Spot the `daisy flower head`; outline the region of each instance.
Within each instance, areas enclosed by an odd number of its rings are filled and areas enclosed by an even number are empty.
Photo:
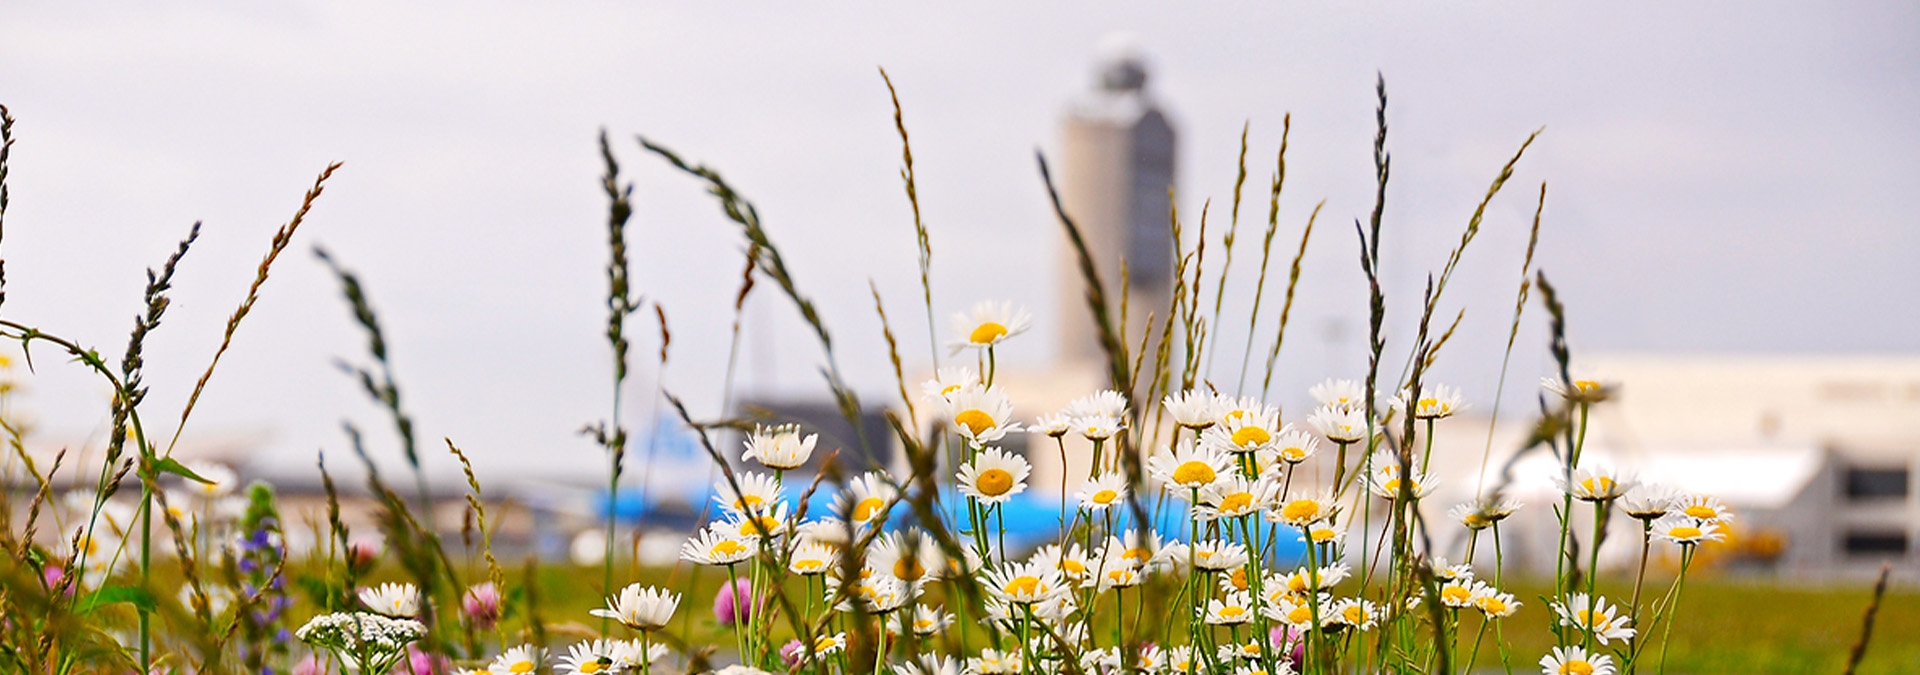
[[[1119,588],[1129,588],[1139,585],[1144,578],[1138,566],[1134,564],[1110,561],[1104,561],[1096,573],[1081,583],[1083,587],[1091,586],[1099,591],[1104,591]]]
[[[1404,483],[1398,463],[1389,458],[1381,458],[1385,461],[1377,462],[1374,470],[1367,476],[1370,492],[1382,498],[1392,500],[1398,500]],[[1438,481],[1428,474],[1414,472],[1409,478],[1405,487],[1415,500],[1423,498],[1435,488]]]
[[[1130,404],[1126,395],[1114,390],[1103,390],[1074,400],[1065,408],[1065,414],[1070,417],[1086,417],[1093,416],[1124,417]]]
[[[1166,559],[1161,554],[1166,550],[1157,534],[1151,531],[1128,529],[1121,535],[1108,538],[1105,555],[1109,566],[1114,565],[1116,561],[1132,566],[1147,567],[1162,563]]]
[[[848,522],[839,518],[827,516],[797,524],[794,529],[797,541],[802,545],[819,544],[836,553],[850,542]]]
[[[1544,390],[1572,403],[1585,404],[1597,403],[1609,399],[1617,388],[1615,383],[1592,379],[1575,378],[1570,383],[1554,377],[1546,377],[1541,379],[1541,385]]]
[[[1204,442],[1212,443],[1224,450],[1236,453],[1247,453],[1268,450],[1281,430],[1278,408],[1249,397],[1231,401],[1224,405],[1217,424],[1203,432]]]
[[[1183,392],[1166,396],[1163,400],[1163,407],[1180,427],[1191,429],[1204,429],[1217,424],[1220,413],[1218,398],[1212,392],[1202,389],[1190,389]]]
[[[1123,474],[1116,472],[1110,472],[1088,480],[1075,496],[1079,499],[1081,508],[1098,512],[1122,503],[1126,500],[1128,493],[1127,481]]]
[[[753,541],[763,537],[777,537],[786,534],[790,526],[788,507],[784,502],[776,502],[772,508],[756,509],[755,515],[749,516],[738,513],[724,523],[738,539]]]
[[[835,512],[858,526],[870,526],[884,520],[899,492],[881,473],[870,471],[848,482],[845,489],[836,501]]]
[[[1613,675],[1615,668],[1610,655],[1598,653],[1588,653],[1583,647],[1553,647],[1551,652],[1540,659],[1543,675]]]
[[[674,614],[681,598],[673,592],[651,587],[644,587],[636,583],[625,587],[618,595],[608,599],[608,608],[590,610],[592,615],[615,620],[628,627],[641,630],[656,630],[665,626]]]
[[[1324,545],[1329,544],[1338,544],[1343,542],[1347,532],[1345,528],[1339,527],[1330,521],[1323,521],[1311,524],[1303,528],[1303,533],[1299,540],[1305,542]],[[1269,513],[1269,519],[1273,515]]]
[[[1583,593],[1573,593],[1566,603],[1553,603],[1552,608],[1560,618],[1560,624],[1589,632],[1603,645],[1612,640],[1629,640],[1636,634],[1631,618],[1623,615],[1603,597],[1590,597]]]
[[[990,301],[983,301],[975,304],[969,311],[953,314],[952,325],[959,338],[950,343],[950,354],[957,354],[967,349],[989,349],[1011,337],[1025,332],[1031,325],[1031,314],[1024,309],[1017,308],[1010,302],[994,303]]]
[[[1081,672],[1093,675],[1102,675],[1106,673],[1112,673],[1120,670],[1123,663],[1117,648],[1107,648],[1090,650],[1080,654],[1079,665]]]
[[[493,675],[530,675],[537,670],[542,653],[539,648],[523,644],[504,651],[489,664],[487,671]]]
[[[738,515],[746,515],[750,511],[755,514],[765,514],[775,504],[783,501],[784,494],[781,482],[772,475],[749,471],[737,474],[736,481],[739,487],[737,492],[732,484],[723,479],[714,484],[714,501],[728,512]]]
[[[860,601],[864,610],[869,613],[881,615],[889,614],[905,606],[919,596],[918,585],[905,582],[889,574],[870,576],[861,581],[853,595]]]
[[[804,576],[824,574],[833,569],[837,559],[836,549],[818,541],[808,541],[799,545],[794,551],[788,563],[789,569],[792,573]]]
[[[1189,490],[1198,490],[1211,484],[1231,470],[1231,458],[1208,444],[1196,443],[1190,440],[1183,440],[1169,452],[1157,454],[1149,461],[1149,470],[1157,478],[1163,482]]]
[[[1348,444],[1362,441],[1366,439],[1368,432],[1367,414],[1363,409],[1323,406],[1310,415],[1306,423],[1330,441],[1341,444]]]
[[[1472,606],[1473,595],[1475,587],[1473,579],[1469,576],[1448,580],[1439,587],[1439,601],[1446,607],[1458,609]]]
[[[399,583],[384,583],[377,587],[359,590],[358,597],[362,604],[370,610],[383,615],[395,618],[412,618],[419,612],[420,596],[418,589],[411,584]]]
[[[933,539],[917,530],[910,530],[906,533],[890,533],[877,539],[869,549],[866,564],[869,569],[911,583],[918,583],[930,578],[942,577],[947,574],[949,566],[946,556]]]
[[[1032,433],[1039,434],[1058,439],[1063,437],[1073,430],[1076,421],[1066,415],[1057,413],[1039,417],[1025,429]]]
[[[1074,419],[1074,423],[1080,434],[1089,441],[1098,442],[1103,442],[1118,434],[1126,428],[1126,421],[1123,417],[1104,415],[1083,416]]]
[[[755,543],[740,538],[736,535],[736,531],[721,524],[714,524],[689,539],[682,547],[681,558],[695,563],[718,566],[736,564],[753,556]]]
[[[1093,571],[1089,557],[1077,543],[1066,549],[1058,544],[1050,544],[1040,548],[1030,557],[1029,562],[1039,567],[1059,570],[1068,581],[1081,581]]]
[[[1474,575],[1471,563],[1462,563],[1449,565],[1447,559],[1443,557],[1437,557],[1429,561],[1433,575],[1438,579],[1445,581],[1464,580],[1471,580]]]
[[[1288,425],[1281,432],[1269,447],[1277,454],[1278,459],[1288,464],[1298,464],[1313,456],[1318,450],[1318,441],[1312,435]]]
[[[1350,567],[1344,563],[1335,563],[1317,568],[1309,567],[1302,567],[1280,578],[1282,588],[1288,594],[1303,594],[1313,591],[1328,591],[1350,576]]]
[[[955,616],[938,608],[922,604],[914,606],[912,611],[897,615],[898,619],[906,622],[908,630],[914,634],[925,637],[934,635],[942,632],[953,624]]]
[[[1486,583],[1478,583],[1474,586],[1470,599],[1471,605],[1480,610],[1489,618],[1504,618],[1517,612],[1522,603],[1518,601],[1510,594],[1501,592]]]
[[[1027,489],[1026,480],[1032,470],[1029,463],[1017,454],[1008,453],[997,447],[988,447],[976,457],[972,463],[961,466],[958,474],[960,491],[988,505],[1004,502]]]
[[[1463,525],[1470,530],[1478,531],[1491,527],[1510,516],[1522,506],[1520,502],[1510,499],[1499,499],[1497,495],[1458,504],[1448,511],[1448,518]]]
[[[1310,396],[1321,406],[1344,410],[1351,410],[1365,407],[1365,389],[1359,381],[1348,379],[1334,379],[1330,378],[1308,389]]]
[[[1277,509],[1268,510],[1266,516],[1269,521],[1300,527],[1304,527],[1331,519],[1336,516],[1339,510],[1333,492],[1329,489],[1316,494],[1309,494],[1281,500]]]
[[[1253,615],[1253,606],[1251,597],[1243,592],[1227,593],[1224,599],[1213,599],[1208,602],[1205,618],[1206,623],[1212,625],[1239,625],[1249,622]]]
[[[964,671],[968,675],[1008,675],[1021,672],[1023,668],[1021,654],[1011,650],[1004,652],[990,648],[983,648],[978,658],[968,658]]]
[[[1556,477],[1555,482],[1561,490],[1582,501],[1597,502],[1611,501],[1624,495],[1634,484],[1632,480],[1617,473],[1609,467],[1601,465],[1575,470],[1571,484],[1563,477]]]
[[[1200,569],[1215,572],[1227,571],[1245,565],[1248,559],[1247,549],[1240,544],[1218,540],[1206,540],[1192,545],[1193,564]]]
[[[948,421],[952,430],[960,435],[976,448],[1003,438],[1007,433],[1021,430],[1021,424],[1012,421],[1013,407],[1009,398],[999,388],[976,386],[963,387],[951,395],[947,400]]]
[[[205,481],[187,479],[184,483],[185,490],[197,498],[205,500],[216,500],[232,494],[238,486],[238,476],[232,469],[222,463],[206,461],[187,462],[187,468]]]
[[[745,442],[746,449],[742,458],[757,461],[766,467],[778,470],[792,470],[804,465],[811,457],[818,439],[817,434],[802,435],[799,425],[788,424],[769,427],[756,427]]]
[[[1662,517],[1652,523],[1652,535],[1685,547],[1690,547],[1706,541],[1721,541],[1726,537],[1719,522],[1701,520],[1676,513]]]
[[[1362,631],[1367,631],[1374,627],[1379,617],[1379,607],[1370,601],[1357,598],[1346,598],[1334,602],[1323,620],[1323,625],[1332,628],[1352,628]]]
[[[921,386],[924,399],[931,402],[944,402],[950,395],[964,388],[981,384],[979,377],[972,368],[963,366],[950,366],[937,369],[934,378],[923,382]]]
[[[814,656],[825,656],[844,651],[847,644],[847,637],[845,632],[821,636],[813,640],[812,649]]]
[[[1280,598],[1279,603],[1269,603],[1263,609],[1263,613],[1270,619],[1284,623],[1295,629],[1304,629],[1312,625],[1316,614],[1316,602],[1318,607],[1318,613],[1324,620],[1331,617],[1331,612],[1334,601],[1331,596],[1321,593],[1317,599],[1312,599],[1302,596],[1297,597],[1291,596]]]
[[[1660,485],[1649,483],[1641,483],[1629,489],[1619,502],[1621,509],[1632,517],[1649,523],[1666,515],[1681,496],[1676,491]]]
[[[988,590],[993,596],[1011,604],[1032,605],[1052,598],[1068,590],[1060,570],[1030,563],[1014,563],[987,572]]]
[[[1407,410],[1415,419],[1428,420],[1442,419],[1453,415],[1466,406],[1459,391],[1446,385],[1435,384],[1429,388],[1424,386],[1417,395],[1410,389],[1403,390],[1393,401],[1393,406],[1397,409]]]
[[[614,657],[615,645],[614,641],[604,639],[581,642],[570,647],[568,655],[561,658],[555,670],[564,675],[598,675],[615,671],[616,665]]]
[[[1224,518],[1236,518],[1250,515],[1260,512],[1276,500],[1281,487],[1278,482],[1264,478],[1250,480],[1237,474],[1231,474],[1205,487],[1200,494],[1200,501],[1195,510],[1197,516],[1208,521]]]
[[[1678,515],[1683,515],[1705,523],[1722,523],[1734,520],[1734,513],[1717,499],[1706,495],[1688,495],[1675,500],[1670,508]]]
[[[637,672],[665,658],[671,652],[667,645],[658,643],[648,644],[640,640],[613,641],[612,648],[613,670],[620,672]]]

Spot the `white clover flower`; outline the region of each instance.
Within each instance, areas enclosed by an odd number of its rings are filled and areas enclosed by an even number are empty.
[[[967,312],[957,313],[952,316],[952,325],[960,338],[950,342],[950,354],[957,354],[968,348],[988,349],[1011,337],[1023,333],[1031,327],[1031,315],[1026,310],[1017,308],[1010,302],[996,304],[988,300],[976,304]]]
[[[642,630],[656,630],[665,627],[675,612],[681,597],[675,593],[653,587],[644,587],[636,583],[626,587],[615,597],[609,598],[608,608],[590,610],[592,615],[615,620],[631,628]]]
[[[411,618],[419,612],[420,597],[418,589],[411,584],[386,583],[374,588],[364,588],[359,591],[358,598],[368,609],[386,616],[397,618]]]
[[[742,458],[754,460],[769,468],[780,470],[793,470],[803,465],[810,459],[817,441],[817,434],[802,435],[799,426],[790,424],[771,427],[758,427],[745,442],[746,450]]]

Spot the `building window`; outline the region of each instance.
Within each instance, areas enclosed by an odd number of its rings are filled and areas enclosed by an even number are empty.
[[[1846,470],[1845,485],[1846,496],[1852,500],[1905,499],[1909,493],[1909,471],[1906,467],[1882,468],[1853,467]]]
[[[1908,550],[1909,542],[1907,533],[1898,531],[1848,531],[1844,537],[1844,551],[1850,556],[1904,556]]]

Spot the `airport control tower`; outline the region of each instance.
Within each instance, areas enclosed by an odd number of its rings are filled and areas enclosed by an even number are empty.
[[[1149,74],[1143,56],[1125,38],[1115,37],[1103,45],[1094,89],[1074,99],[1063,127],[1061,194],[1064,206],[1080,228],[1108,291],[1111,316],[1119,318],[1121,261],[1125,259],[1131,284],[1130,316],[1125,339],[1137,350],[1150,312],[1163,321],[1167,311],[1175,261],[1169,218],[1172,203],[1168,192],[1175,182],[1175,131],[1147,87]],[[1085,286],[1074,251],[1063,235],[1060,240],[1063,259],[1058,267],[1061,366],[1105,362],[1099,339],[1086,307]]]

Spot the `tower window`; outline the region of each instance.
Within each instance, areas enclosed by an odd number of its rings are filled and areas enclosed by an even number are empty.
[[[1885,468],[1853,467],[1847,469],[1845,475],[1845,494],[1849,499],[1858,501],[1888,499],[1904,499],[1908,496],[1910,487],[1909,470],[1905,467]]]

